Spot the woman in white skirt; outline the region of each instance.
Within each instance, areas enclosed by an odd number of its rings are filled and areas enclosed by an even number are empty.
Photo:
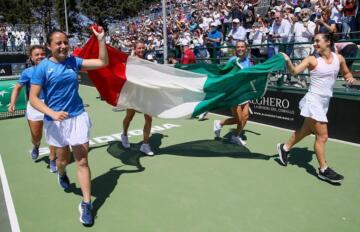
[[[26,69],[22,72],[18,82],[13,89],[9,106],[8,111],[12,113],[15,111],[16,101],[21,90],[25,85],[27,97],[29,95],[30,87],[30,82],[35,66],[39,64],[45,57],[45,47],[39,45],[35,45],[30,47],[29,52],[30,56],[30,60],[33,66]],[[30,130],[31,134],[31,141],[33,145],[33,148],[31,152],[31,157],[34,161],[38,158],[39,154],[39,148],[42,136],[43,124],[44,114],[35,109],[31,105],[29,101],[26,110],[26,116]],[[54,147],[50,146],[50,153],[49,158],[50,162],[49,164],[51,172],[56,172],[56,166],[55,159],[56,159]],[[43,99],[42,93],[39,98]]]
[[[31,104],[37,109],[45,114],[44,124],[47,143],[56,147],[58,176],[59,183],[62,188],[68,189],[70,185],[65,169],[70,159],[70,151],[69,146],[71,146],[77,167],[77,177],[82,191],[83,199],[79,205],[80,217],[80,221],[87,226],[93,224],[92,208],[91,201],[91,178],[90,169],[88,165],[88,152],[90,131],[91,123],[78,92],[79,85],[77,77],[80,70],[89,70],[101,68],[108,64],[108,58],[103,29],[98,26],[98,33],[93,26],[93,32],[97,38],[99,43],[99,54],[97,59],[84,59],[72,56],[68,57],[69,47],[69,41],[67,36],[63,31],[57,30],[50,32],[47,36],[47,44],[48,48],[51,52],[51,57],[45,59],[37,66],[31,79],[30,100]],[[42,90],[45,102],[41,101],[39,97]]]
[[[297,75],[306,69],[310,69],[310,84],[308,92],[299,103],[299,107],[301,111],[301,115],[305,117],[302,127],[293,133],[290,139],[284,144],[277,144],[277,149],[281,163],[286,167],[288,160],[288,155],[291,148],[305,137],[313,133],[315,137],[314,149],[319,163],[319,178],[335,183],[341,181],[345,178],[329,167],[325,159],[325,144],[328,138],[327,121],[327,112],[331,96],[332,98],[333,87],[340,69],[342,75],[349,84],[353,84],[357,81],[353,77],[346,64],[344,57],[333,52],[334,44],[331,34],[326,34],[320,33],[315,36],[314,45],[316,55],[310,56],[306,58],[298,65],[294,66],[287,55],[283,54],[286,60],[287,67],[292,75]]]

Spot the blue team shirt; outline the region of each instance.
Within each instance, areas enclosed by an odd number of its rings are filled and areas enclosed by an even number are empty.
[[[35,67],[30,67],[23,70],[20,77],[18,81],[18,82],[21,86],[25,86],[26,90],[26,94],[29,99],[30,86],[31,78],[33,74],[34,68]],[[43,93],[42,91],[39,97],[41,99],[45,98],[43,97]]]
[[[36,85],[41,85],[44,96],[45,104],[54,111],[63,111],[68,112],[70,118],[77,116],[84,112],[84,108],[82,100],[79,95],[78,90],[79,86],[77,76],[79,71],[80,71],[83,59],[71,56],[67,58],[64,62],[58,63],[52,61],[48,59],[45,59],[36,66],[30,83]],[[45,115],[46,119],[52,120],[49,116]]]
[[[220,39],[221,41],[222,36],[221,31],[220,33],[217,29],[215,32],[209,32],[208,34],[208,38],[215,39]],[[221,43],[219,42],[211,42],[212,46],[215,47],[219,47]]]
[[[241,69],[247,68],[252,66],[252,62],[251,64],[249,57],[246,57],[242,60],[241,60],[236,56],[234,56],[230,58],[228,62],[232,62],[236,60],[237,60],[238,65],[242,66],[241,67]]]

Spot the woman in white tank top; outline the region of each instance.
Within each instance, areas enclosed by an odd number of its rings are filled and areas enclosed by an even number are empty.
[[[296,75],[308,68],[310,71],[310,76],[311,82],[308,92],[299,103],[299,107],[301,111],[301,115],[305,117],[302,127],[294,132],[289,140],[284,144],[278,144],[277,148],[280,160],[283,165],[287,166],[287,158],[291,148],[305,137],[313,133],[316,137],[314,146],[317,159],[319,163],[319,178],[335,183],[342,181],[344,177],[328,167],[325,157],[325,144],[328,138],[327,121],[326,115],[331,97],[333,92],[333,87],[340,69],[342,75],[349,84],[354,84],[356,81],[346,65],[345,60],[341,55],[331,52],[334,45],[331,35],[319,33],[315,36],[314,47],[318,55],[306,57],[299,65],[294,66],[287,55],[283,53],[288,69],[292,75]]]

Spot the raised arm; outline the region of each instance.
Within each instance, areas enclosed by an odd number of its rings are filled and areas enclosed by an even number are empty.
[[[286,64],[289,70],[292,75],[296,75],[300,73],[310,66],[311,61],[315,58],[312,55],[306,58],[298,65],[294,66],[291,61],[288,55],[284,53],[280,53],[284,56],[286,63]]]
[[[108,65],[108,55],[105,42],[105,38],[104,35],[105,35],[104,31],[102,27],[98,27],[98,28],[100,32],[99,33],[92,27],[93,32],[96,37],[97,37],[99,44],[99,54],[98,59],[84,59],[82,65],[82,69],[83,71],[88,70],[92,70],[104,67]]]

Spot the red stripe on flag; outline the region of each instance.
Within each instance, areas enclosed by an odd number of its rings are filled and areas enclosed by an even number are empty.
[[[108,103],[116,107],[121,90],[124,85],[126,81],[126,64],[128,56],[127,54],[107,45],[107,49],[109,58],[109,64],[104,68],[88,71],[88,76],[95,86],[99,92],[102,99],[104,99]],[[93,34],[80,53],[79,57],[86,59],[98,59],[98,41]]]

